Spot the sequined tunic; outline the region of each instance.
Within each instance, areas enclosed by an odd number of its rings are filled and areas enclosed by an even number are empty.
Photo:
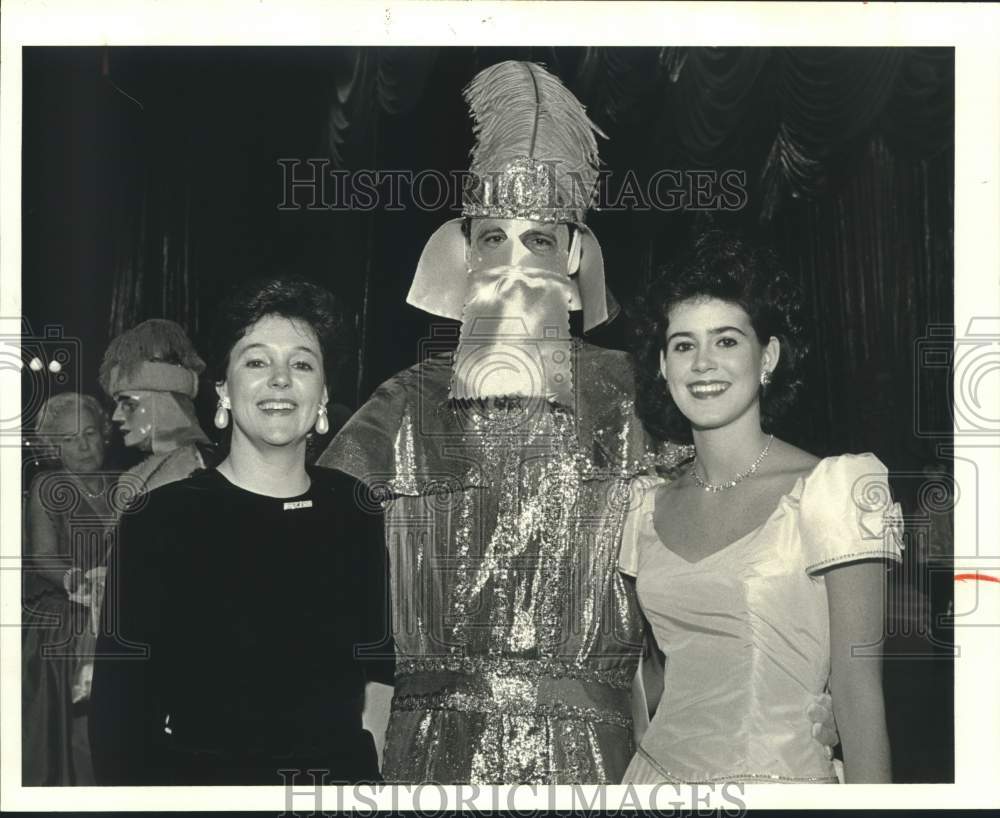
[[[512,406],[460,405],[448,399],[451,355],[436,356],[388,380],[344,428],[318,462],[390,491],[385,506],[386,536],[392,563],[393,616],[398,668],[383,769],[386,781],[457,783],[619,783],[633,750],[629,695],[641,644],[641,621],[632,588],[616,568],[629,478],[655,458],[669,459],[669,452],[654,453],[632,409],[632,375],[627,356],[576,342],[573,349],[577,399],[575,412],[541,403]]]

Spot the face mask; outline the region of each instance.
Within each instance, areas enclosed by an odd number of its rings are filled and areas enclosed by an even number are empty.
[[[152,398],[153,393],[142,391],[134,391],[126,393],[119,393],[116,397],[117,406],[111,420],[119,424],[126,446],[144,451],[152,451],[152,433],[154,425]]]
[[[542,398],[572,407],[573,403],[571,339],[569,328],[569,312],[579,300],[576,286],[567,273],[570,257],[567,229],[523,220],[486,220],[474,223],[469,256],[469,268],[459,345],[456,355],[452,383],[452,397],[462,399],[497,397]]]
[[[112,419],[120,423],[125,445],[156,454],[164,453],[196,441],[208,441],[198,425],[191,399],[186,396],[168,392],[144,391],[134,391],[118,394],[118,405]]]

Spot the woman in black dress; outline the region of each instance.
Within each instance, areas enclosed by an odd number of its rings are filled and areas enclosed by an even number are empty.
[[[375,734],[392,685],[392,649],[387,634],[387,567],[378,516],[364,510],[359,485],[346,476],[305,466],[306,440],[311,430],[326,433],[327,377],[340,327],[331,295],[317,286],[297,280],[278,280],[242,288],[221,310],[213,353],[219,403],[215,425],[232,430],[228,455],[217,467],[152,491],[124,516],[109,576],[93,691],[92,740],[98,784],[279,785],[291,778],[287,770],[326,769],[326,784],[379,780]]]

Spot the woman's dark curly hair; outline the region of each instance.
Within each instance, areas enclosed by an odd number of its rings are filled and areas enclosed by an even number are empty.
[[[634,352],[637,372],[636,411],[649,432],[659,439],[685,443],[692,441],[691,424],[676,406],[660,374],[660,354],[664,347],[670,309],[682,302],[707,298],[719,299],[739,306],[746,311],[759,342],[764,346],[772,336],[780,342],[780,355],[769,385],[761,393],[761,421],[763,429],[769,432],[793,404],[802,386],[801,365],[808,349],[803,339],[802,308],[800,290],[781,266],[774,252],[717,229],[701,234],[693,248],[667,267],[639,302],[634,324],[635,336]]]
[[[331,373],[335,372],[347,352],[345,325],[340,307],[334,296],[319,285],[298,277],[257,278],[243,283],[226,298],[219,309],[210,342],[209,357],[209,375],[215,383],[225,381],[231,351],[252,326],[265,317],[275,315],[303,322],[315,331],[323,356],[323,364],[327,383],[332,384]]]

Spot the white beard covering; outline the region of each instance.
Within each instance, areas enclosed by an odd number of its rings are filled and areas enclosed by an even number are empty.
[[[463,309],[460,339],[454,363],[451,393],[453,398],[463,400],[493,398],[539,398],[573,408],[574,400],[569,310],[578,296],[575,286],[566,274],[543,269],[508,265],[469,272],[466,302]]]

